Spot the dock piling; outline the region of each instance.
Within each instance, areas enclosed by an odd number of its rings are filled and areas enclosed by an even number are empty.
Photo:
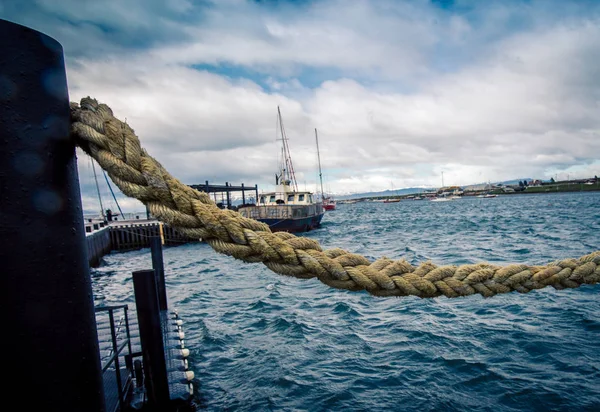
[[[136,303],[145,377],[144,381],[150,409],[158,411],[167,411],[171,409],[168,377],[167,373],[159,304],[157,297],[158,293],[156,276],[154,270],[142,270],[133,272],[134,291]]]
[[[162,248],[162,241],[160,236],[153,236],[151,239],[151,246],[152,266],[155,272],[158,296],[159,304],[159,309],[162,311],[166,311],[168,307],[166,291],[164,266]]]

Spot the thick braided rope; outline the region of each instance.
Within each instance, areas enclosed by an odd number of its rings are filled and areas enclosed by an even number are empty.
[[[578,287],[583,284],[594,284],[600,281],[600,250],[576,259],[566,259],[543,266],[516,264],[503,267],[485,263],[456,266],[437,266],[429,261],[414,267],[404,259],[395,261],[384,257],[372,262],[362,256],[339,249],[322,250],[317,241],[283,232],[273,233],[266,224],[243,217],[235,211],[219,209],[206,193],[192,189],[172,176],[142,148],[138,138],[129,126],[114,117],[110,108],[89,97],[81,100],[81,104],[71,103],[72,128],[71,133],[77,144],[97,161],[123,193],[144,203],[155,217],[186,235],[202,239],[216,251],[247,262],[261,262],[275,273],[300,278],[317,278],[323,283],[335,288],[357,291],[365,290],[373,295],[382,296],[456,297],[477,294],[487,297],[515,291],[523,293],[549,286],[559,289]]]

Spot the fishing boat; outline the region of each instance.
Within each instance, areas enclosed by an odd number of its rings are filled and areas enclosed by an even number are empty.
[[[276,191],[263,193],[259,196],[257,204],[244,207],[239,209],[239,213],[244,217],[251,218],[266,223],[273,232],[280,231],[291,232],[305,232],[319,227],[324,214],[323,202],[318,202],[311,191],[299,191],[292,162],[286,133],[283,124],[280,108],[278,106],[278,114],[277,121],[282,143],[281,156],[279,164],[279,169],[275,177]]]
[[[335,210],[336,208],[336,201],[331,197],[323,197],[322,202],[323,200],[323,206],[324,210],[328,211]]]
[[[315,127],[315,136],[317,148],[318,161],[319,169],[319,175],[321,187],[321,194],[322,202],[324,210],[329,211],[336,209],[336,202],[332,196],[326,196],[323,190],[322,176],[321,167],[319,147],[318,142],[318,137],[317,130]]]

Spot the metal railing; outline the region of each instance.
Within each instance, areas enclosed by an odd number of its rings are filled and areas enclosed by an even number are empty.
[[[118,402],[113,410],[124,410],[127,395],[132,383],[132,377],[133,369],[131,360],[133,355],[132,351],[131,336],[128,315],[128,305],[107,306],[100,306],[95,308],[95,314],[107,312],[109,320],[110,334],[110,347],[107,356],[103,358],[101,356],[103,380],[109,381],[108,376],[114,368],[118,397]],[[122,321],[125,323],[117,325],[115,321],[115,312],[119,310],[123,310],[123,316]],[[125,366],[129,372],[127,376],[123,377],[120,360],[123,355],[125,362]],[[109,400],[107,400],[107,407],[111,406]],[[124,325],[125,336],[122,335]],[[126,347],[128,351],[123,354]]]

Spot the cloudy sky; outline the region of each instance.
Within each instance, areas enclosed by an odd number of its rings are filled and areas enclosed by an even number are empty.
[[[272,190],[280,145],[276,133],[277,105],[281,108],[299,187],[316,190],[318,167],[314,128],[318,130],[324,189],[337,194],[414,187],[439,187],[443,173],[445,185],[462,185],[522,178],[561,179],[600,175],[600,1],[457,1],[327,0],[322,1],[166,0],[0,0],[0,17],[39,30],[60,42],[64,48],[71,101],[90,96],[109,105],[116,115],[134,128],[144,147],[176,177],[188,184],[205,182],[257,185],[263,190]],[[78,154],[84,209],[98,209],[91,163],[85,154]],[[144,210],[136,201],[118,200],[124,211]],[[103,176],[96,165],[100,185],[109,206],[110,195]]]

